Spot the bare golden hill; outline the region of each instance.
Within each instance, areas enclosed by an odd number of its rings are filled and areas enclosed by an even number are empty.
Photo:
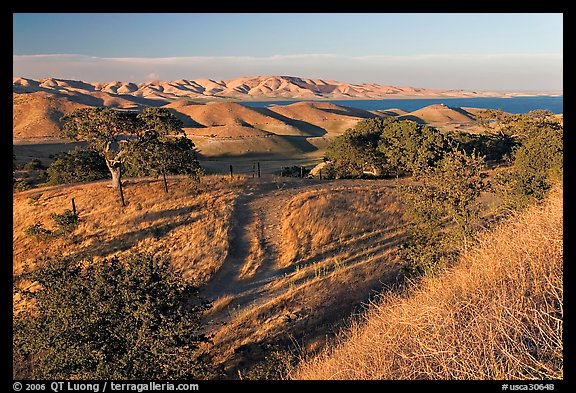
[[[399,116],[400,119],[408,119],[423,123],[467,123],[474,122],[475,118],[473,114],[461,108],[448,107],[448,106],[441,104],[434,104],[406,114]]]
[[[340,133],[353,126],[362,119],[375,117],[375,115],[367,111],[342,106],[326,102],[300,102],[288,105],[281,105],[270,106],[269,110],[291,119],[308,123],[323,129],[327,132]]]
[[[402,87],[369,83],[356,84],[329,80],[303,78],[291,76],[246,76],[228,80],[216,80],[208,79],[165,81],[155,80],[137,84],[129,82],[116,81],[108,82],[86,82],[49,78],[36,80],[27,78],[13,77],[13,92],[30,92],[39,91],[75,94],[90,94],[97,92],[114,95],[120,95],[167,101],[183,97],[195,99],[237,99],[242,100],[287,99],[312,100],[319,99],[377,99],[403,97],[461,97],[502,96],[502,93],[488,92],[474,92],[459,90],[445,90],[409,87]]]
[[[214,103],[199,105],[184,105],[174,109],[183,114],[188,116],[197,123],[205,127],[237,125],[244,126],[253,127],[260,124],[264,125],[268,124],[275,125],[286,125],[279,120],[273,117],[265,115],[241,104],[232,102],[216,102]]]
[[[13,138],[17,139],[49,137],[56,137],[60,132],[60,118],[64,115],[73,111],[73,110],[85,106],[67,99],[42,92],[37,92],[28,94],[13,94]]]
[[[374,117],[374,115],[367,111],[338,105],[327,102],[298,102],[290,105],[274,105],[269,107],[270,110],[290,118],[309,122],[313,124],[322,123],[328,121],[340,120],[352,118],[357,119]]]
[[[441,129],[450,131],[455,130],[464,130],[470,132],[478,132],[480,129],[477,123],[475,114],[482,109],[451,107],[442,104],[433,104],[417,110],[396,116],[398,119],[415,121],[421,124],[427,124]]]
[[[303,362],[292,376],[296,379],[471,379],[542,380],[563,378],[563,200],[561,186],[555,188],[545,203],[531,208],[480,237],[479,244],[467,252],[456,266],[437,277],[429,277],[404,295],[385,294],[373,304],[365,316],[355,321],[345,333],[341,335],[338,344]]]
[[[259,138],[272,135],[271,133],[254,127],[238,125],[223,125],[219,126],[214,126],[199,128],[190,127],[183,129],[189,137],[194,136],[202,136],[216,138]]]
[[[405,97],[421,98],[430,97],[493,97],[512,96],[518,93],[488,92],[439,89],[431,89],[419,87],[380,85],[375,83],[348,83],[331,80],[304,78],[283,75],[247,76],[225,80],[206,79],[166,81],[157,80],[137,83],[117,81],[107,82],[92,82],[76,81],[53,78],[36,79],[13,77],[13,92],[55,91],[79,94],[88,94],[99,92],[114,95],[138,97],[143,99],[167,101],[185,97],[195,99],[224,99],[247,100],[289,99],[307,100],[328,99],[336,100],[357,99],[379,99]]]
[[[374,112],[381,115],[388,116],[399,116],[408,114],[409,112],[406,111],[402,109],[396,108],[388,108],[390,109],[386,109],[373,111]]]

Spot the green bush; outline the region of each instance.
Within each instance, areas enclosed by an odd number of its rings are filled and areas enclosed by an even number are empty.
[[[42,239],[46,239],[52,237],[56,237],[70,234],[77,228],[78,217],[73,212],[67,209],[61,214],[51,213],[50,216],[52,219],[56,228],[52,230],[45,228],[38,222],[26,228],[25,233],[29,236],[34,236]],[[43,194],[38,194],[34,197],[39,197]]]
[[[563,126],[545,124],[537,130],[530,130],[529,134],[523,139],[521,144],[514,149],[511,167],[500,172],[496,178],[496,189],[504,199],[507,207],[516,208],[521,208],[534,201],[542,200],[553,183],[561,179],[563,175]]]
[[[39,159],[33,159],[27,163],[24,164],[22,168],[22,169],[27,170],[36,170],[45,169],[45,168],[42,163]]]
[[[94,150],[88,149],[77,148],[68,153],[59,153],[47,170],[49,184],[63,184],[79,182],[90,182],[102,179],[112,178],[106,164],[104,158]]]
[[[26,290],[20,292],[26,306],[13,319],[13,343],[14,363],[27,366],[14,378],[50,379],[196,379],[204,376],[207,369],[197,350],[200,343],[206,341],[200,330],[199,315],[206,307],[189,305],[198,292],[172,270],[167,260],[160,260],[148,255],[135,254],[122,259],[112,257],[100,262],[85,261],[73,256],[46,258],[36,262],[35,267],[26,266],[16,285],[21,280],[40,283],[41,289],[32,293]]]
[[[36,237],[41,239],[45,239],[49,238],[53,235],[52,231],[43,227],[41,223],[37,222],[36,223],[27,227],[25,231],[26,235]]]
[[[448,149],[450,139],[435,128],[421,125],[412,121],[389,118],[385,119],[369,119],[358,122],[356,126],[333,140],[327,148],[325,158],[329,163],[329,169],[327,178],[333,177],[338,178],[372,176],[403,176],[409,174],[415,175],[432,166],[443,157],[444,152]]]
[[[245,379],[252,380],[285,380],[289,374],[294,368],[297,361],[297,357],[294,350],[286,349],[283,348],[278,345],[268,345],[266,349],[268,353],[265,357],[264,361],[260,362],[251,368],[249,372],[245,374]]]
[[[46,170],[40,170],[37,175],[37,179],[43,180],[47,180],[48,178],[48,174]]]
[[[384,163],[382,154],[378,150],[378,143],[383,130],[391,120],[387,119],[374,118],[363,120],[357,123],[355,127],[347,130],[344,134],[334,139],[327,148],[325,158],[329,163],[326,173],[326,178],[355,178],[362,177],[365,172],[378,173],[382,172]]]
[[[481,191],[487,188],[483,171],[485,165],[483,157],[455,149],[445,154],[435,167],[427,169],[419,179],[419,184],[402,186],[398,188],[405,210],[405,215],[409,224],[408,230],[409,239],[399,251],[405,273],[415,275],[428,273],[440,266],[442,261],[450,261],[459,248],[466,248],[474,239],[474,234],[479,226],[479,210],[476,203]]]
[[[301,177],[302,174],[304,178],[305,177],[309,174],[311,170],[300,166],[293,166],[289,167],[283,167],[280,171],[276,171],[275,174],[279,176],[288,177]]]
[[[485,134],[475,134],[459,131],[457,132],[450,132],[448,135],[458,146],[469,154],[476,153],[485,157],[486,161],[495,164],[504,164],[508,163],[514,149],[519,143],[517,137],[501,132],[496,132],[492,131]]]
[[[68,234],[74,231],[76,227],[78,222],[78,218],[71,210],[67,209],[61,214],[51,213],[50,217],[51,217],[55,224],[57,229],[56,232],[58,234]]]
[[[16,180],[13,184],[13,188],[17,191],[24,191],[32,188],[33,187],[30,181],[26,180]]]
[[[384,129],[381,135],[379,143],[378,150],[383,154],[386,165],[386,171],[396,176],[413,175],[417,175],[435,165],[449,148],[450,141],[447,136],[435,128],[419,124],[415,122],[407,120],[397,120],[388,124]]]
[[[42,193],[38,193],[38,194],[33,195],[28,198],[28,203],[31,205],[35,205],[41,197],[43,195]]]

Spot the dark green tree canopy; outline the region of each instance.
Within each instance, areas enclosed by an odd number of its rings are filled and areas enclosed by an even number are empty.
[[[328,146],[325,157],[331,164],[330,170],[336,178],[347,177],[362,177],[365,171],[381,173],[384,163],[382,154],[377,149],[380,136],[383,128],[385,127],[386,121],[379,119],[370,119],[359,122],[355,128],[347,130],[343,135],[337,138]]]
[[[80,108],[65,116],[61,119],[63,123],[62,135],[71,139],[87,141],[94,150],[104,157],[107,166],[111,174],[113,187],[118,187],[120,182],[122,160],[128,151],[122,147],[132,138],[139,138],[142,142],[150,138],[146,136],[151,134],[164,136],[171,134],[181,134],[183,123],[165,108],[146,108],[140,113],[132,111],[121,111],[108,108]]]
[[[398,176],[409,174],[415,175],[421,172],[441,159],[448,146],[448,138],[437,129],[411,121],[405,120],[398,120],[389,123],[382,132],[378,149],[384,155],[386,162],[388,171]]]
[[[197,351],[199,344],[206,339],[199,332],[199,315],[205,306],[190,306],[189,302],[196,296],[196,289],[187,283],[174,271],[166,260],[159,260],[147,254],[136,254],[122,259],[114,257],[98,262],[60,256],[40,261],[33,269],[28,268],[17,279],[40,283],[41,289],[32,293],[25,290],[20,292],[28,306],[14,317],[13,345],[15,360],[27,365],[32,375],[21,375],[16,378],[49,379],[194,379],[204,376],[205,369]]]
[[[449,138],[435,128],[424,126],[412,121],[392,118],[375,118],[358,122],[354,128],[348,130],[341,136],[334,139],[327,149],[325,158],[332,164],[328,171],[333,171],[337,177],[360,177],[367,171],[377,175],[400,176],[419,173],[425,168],[434,164],[441,159],[449,144]]]
[[[193,142],[185,136],[176,137],[162,136],[153,131],[147,131],[143,137],[132,140],[125,144],[126,158],[123,163],[126,173],[132,176],[153,176],[185,174],[191,176],[197,180],[203,171],[197,159]]]
[[[104,158],[97,152],[92,149],[87,149],[77,148],[67,153],[61,153],[57,155],[52,163],[47,170],[49,184],[62,184],[80,182],[90,182],[103,179],[110,178],[110,173],[106,165]]]

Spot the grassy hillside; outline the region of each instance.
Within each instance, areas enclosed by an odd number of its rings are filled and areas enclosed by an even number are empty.
[[[14,194],[13,203],[13,273],[18,275],[25,261],[31,262],[64,247],[66,253],[104,257],[132,250],[167,253],[174,266],[182,270],[185,278],[204,283],[221,266],[228,251],[228,238],[229,220],[238,192],[239,181],[231,183],[219,181],[219,177],[204,178],[200,186],[183,178],[171,178],[168,182],[170,193],[165,194],[161,181],[141,179],[127,179],[124,191],[127,207],[119,205],[117,192],[107,187],[107,181],[85,184],[47,187]],[[79,216],[78,227],[71,236],[45,240],[40,240],[25,233],[26,228],[38,222],[50,230],[55,226],[49,214],[54,213],[60,214],[66,209],[71,209],[71,197],[75,200]]]
[[[63,115],[71,112],[75,109],[85,106],[74,102],[63,97],[59,97],[42,92],[38,92],[27,94],[13,94],[13,139],[28,138],[55,137],[60,133],[60,119]]]
[[[204,316],[205,329],[214,342],[206,347],[213,362],[221,367],[221,378],[237,378],[239,370],[244,374],[268,355],[270,345],[290,346],[294,339],[304,348],[314,350],[325,345],[327,335],[333,336],[345,319],[385,285],[395,282],[400,268],[393,253],[405,231],[392,181],[341,180],[337,182],[302,179],[275,179],[227,178],[207,175],[199,186],[182,177],[168,178],[170,193],[165,195],[161,181],[150,179],[126,179],[124,189],[127,206],[121,208],[116,192],[106,186],[108,181],[72,185],[43,187],[14,194],[13,237],[13,273],[18,276],[25,262],[33,263],[43,256],[56,254],[60,249],[66,254],[83,256],[96,255],[95,261],[112,255],[146,251],[168,258],[174,266],[183,272],[184,278],[202,284],[199,294],[215,304]],[[79,225],[70,235],[42,240],[25,232],[28,227],[38,222],[47,229],[56,229],[50,213],[60,214],[71,207],[73,197],[79,214]],[[17,287],[13,310],[17,313],[21,305]]]
[[[481,236],[479,244],[463,256],[457,266],[437,277],[428,277],[404,295],[386,294],[372,304],[369,312],[360,320],[353,322],[348,331],[341,336],[337,345],[302,363],[291,376],[295,379],[563,379],[563,204],[561,187],[557,187],[543,204],[531,208]]]

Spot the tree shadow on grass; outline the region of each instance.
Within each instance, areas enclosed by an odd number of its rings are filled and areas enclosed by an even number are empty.
[[[119,234],[113,238],[102,241],[98,240],[91,245],[78,251],[76,255],[86,259],[94,256],[105,257],[115,253],[129,250],[143,240],[148,239],[153,239],[162,242],[162,238],[183,225],[187,225],[193,221],[201,220],[204,216],[189,217],[187,213],[194,211],[194,207],[184,207],[186,208],[175,209],[154,213],[154,216],[166,219],[177,217],[181,217],[171,222],[166,222],[151,226],[147,228],[134,230],[129,232]],[[154,221],[144,218],[142,219],[145,221]]]

